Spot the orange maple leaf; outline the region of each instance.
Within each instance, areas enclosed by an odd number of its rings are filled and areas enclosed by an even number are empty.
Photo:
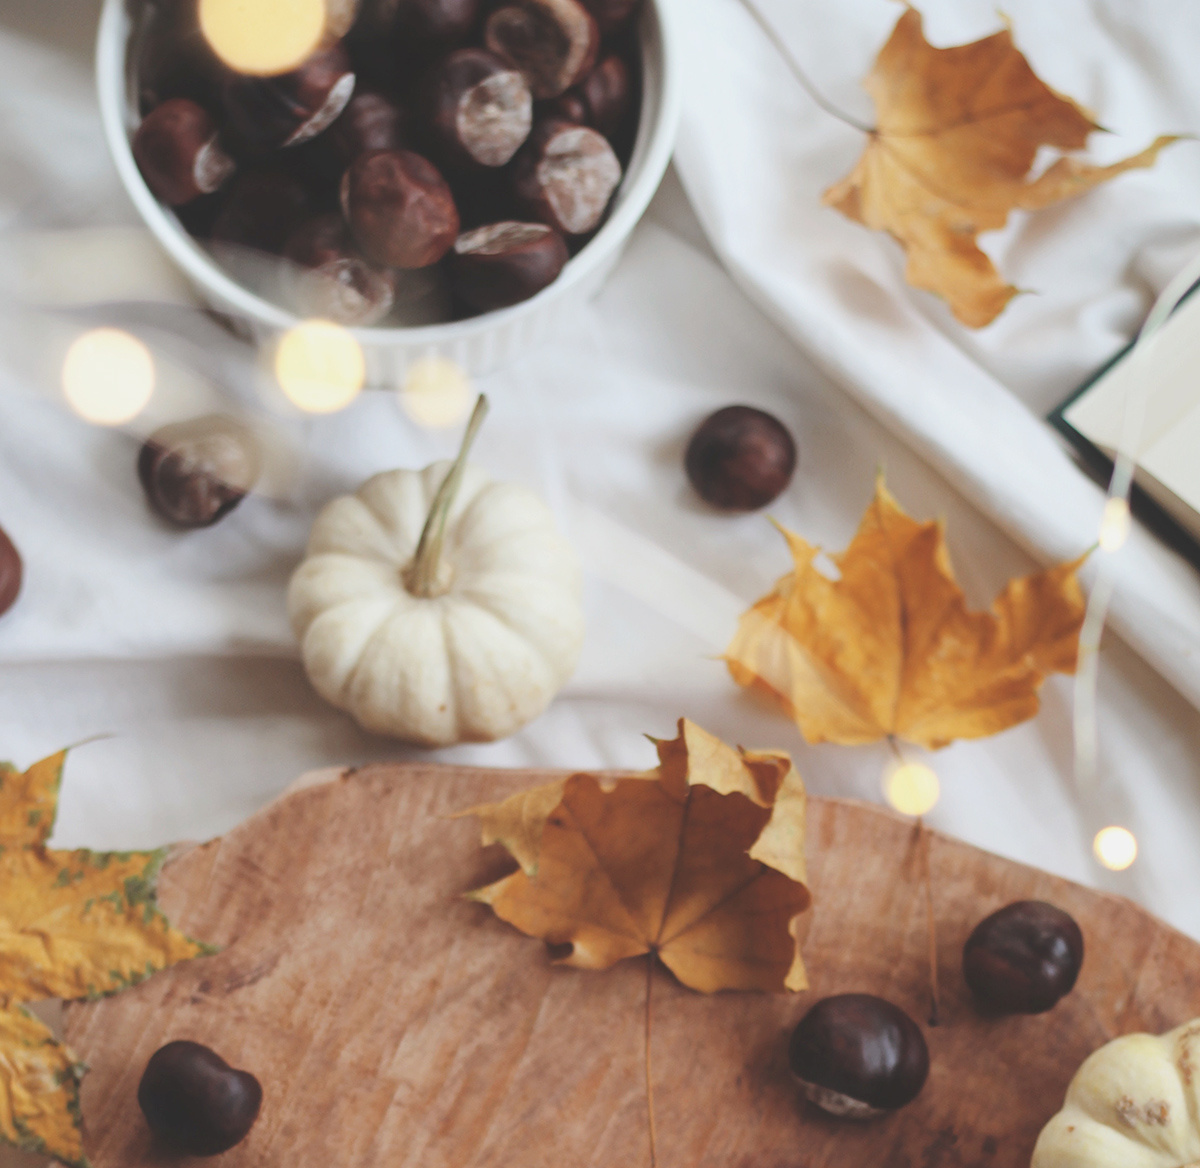
[[[677,740],[658,743],[660,766],[655,771],[623,778],[607,790],[594,775],[581,774],[472,811],[482,822],[484,843],[503,843],[520,865],[519,871],[471,894],[520,930],[553,945],[571,947],[560,963],[600,971],[626,958],[653,953],[683,984],[706,993],[726,989],[776,991],[806,989],[807,983],[794,932],[795,921],[811,902],[806,884],[804,840],[806,793],[787,755],[736,751],[684,719]]]
[[[819,548],[784,530],[796,567],[744,615],[725,657],[735,681],[769,696],[795,720],[808,741],[860,745],[893,736],[933,749],[958,739],[996,734],[1037,714],[1041,682],[1051,672],[1074,673],[1085,602],[1076,574],[1082,559],[1009,582],[989,613],[969,611],[952,569],[940,522],[917,523],[901,509],[881,479],[848,550],[832,558],[840,577],[832,580],[815,566]]]
[[[825,193],[824,202],[872,229],[887,231],[907,250],[906,281],[943,297],[961,323],[977,328],[992,322],[1018,290],[1003,279],[977,243],[978,233],[1003,227],[1012,209],[1037,209],[1080,194],[1126,170],[1151,166],[1161,149],[1180,136],[1163,136],[1134,156],[1106,167],[1063,156],[1036,179],[1027,179],[1040,145],[1065,151],[1083,149],[1091,132],[1102,129],[1085,109],[1041,82],[1015,45],[1009,28],[970,44],[940,49],[925,41],[920,13],[907,7],[864,83],[877,108],[877,126],[852,173]]]

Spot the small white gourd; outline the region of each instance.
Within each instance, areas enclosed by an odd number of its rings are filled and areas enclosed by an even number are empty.
[[[1200,1168],[1200,1022],[1199,1018],[1161,1036],[1133,1034],[1117,1038],[1091,1055],[1081,1066],[1069,1086],[1063,1108],[1042,1130],[1034,1151],[1031,1168]]]
[[[466,466],[466,456],[487,408],[482,396],[469,424],[457,462],[439,462],[421,471],[396,470],[374,476],[355,494],[331,501],[316,518],[305,557],[288,586],[288,609],[310,681],[325,699],[348,712],[366,729],[430,747],[503,738],[543,712],[578,663],[584,632],[580,565],[572,548],[558,533],[548,507],[526,487],[493,481],[480,469]]]

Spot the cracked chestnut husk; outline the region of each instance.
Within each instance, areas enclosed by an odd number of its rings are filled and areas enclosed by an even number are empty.
[[[566,235],[588,234],[600,224],[622,176],[621,165],[607,140],[595,130],[550,117],[536,125],[528,141],[517,154],[512,166],[513,190],[528,217],[547,224]]]
[[[151,509],[179,528],[192,529],[212,526],[240,504],[259,479],[261,456],[257,440],[246,427],[226,416],[212,415],[166,425],[150,435],[140,450],[136,470]]]
[[[302,317],[332,320],[342,325],[364,327],[381,321],[391,310],[395,297],[395,275],[391,270],[375,268],[358,252],[344,218],[336,212],[310,220],[293,233],[285,246],[283,256],[289,262],[282,268],[281,281],[284,297]]]
[[[789,1064],[810,1101],[831,1114],[850,1119],[870,1119],[901,1108],[917,1097],[929,1074],[929,1052],[920,1028],[901,1008],[886,1000],[869,994],[851,993],[825,998],[812,1007],[795,1028],[789,1045]]]
[[[431,70],[423,85],[421,108],[439,160],[457,168],[500,167],[508,163],[530,134],[533,118],[533,98],[523,75],[496,55],[482,49],[468,48],[454,51]]]
[[[0,527],[0,615],[4,614],[14,605],[20,592],[23,575],[23,565],[21,557],[15,545],[5,531]]]
[[[570,256],[563,236],[546,225],[508,221],[483,226],[460,235],[448,259],[448,272],[452,290],[467,306],[482,312],[513,305],[534,296],[558,277]]]
[[[172,98],[155,107],[142,121],[132,139],[131,147],[134,158],[147,185],[160,200],[175,208],[221,188],[236,170],[236,164],[220,144],[217,126],[206,110],[196,103],[185,98]]]
[[[1014,902],[987,917],[974,928],[963,949],[963,975],[981,1011],[991,1014],[1036,1014],[1048,1011],[1075,986],[1084,958],[1084,939],[1078,924],[1068,913],[1047,902],[1029,900]]]
[[[262,1085],[252,1073],[232,1068],[214,1050],[193,1041],[178,1040],[166,1044],[151,1056],[140,1081],[136,1098],[152,1132],[175,1150],[196,1156],[214,1156],[231,1149],[247,1136],[258,1117],[263,1097]]]
[[[695,490],[708,503],[723,510],[748,511],[760,509],[775,500],[789,485],[796,467],[797,453],[793,437],[780,421],[768,413],[753,407],[738,405],[718,410],[703,422],[690,440],[685,457],[685,471]]]
[[[368,260],[381,267],[419,268],[438,262],[454,244],[459,232],[460,222],[452,191],[439,170],[427,158],[410,151],[372,151],[359,156],[344,174],[341,189],[341,207],[356,240]]]
[[[595,64],[600,42],[599,30],[593,17],[577,0],[516,0],[493,11],[485,24],[484,43],[489,50],[511,63],[525,75],[534,97],[540,99],[557,97],[582,79]]]
[[[221,100],[227,119],[231,140],[250,155],[259,155],[278,148],[296,146],[315,137],[334,123],[351,99],[356,85],[356,77],[345,49],[338,43],[315,53],[296,69],[286,74],[264,77],[229,73],[221,89]]]

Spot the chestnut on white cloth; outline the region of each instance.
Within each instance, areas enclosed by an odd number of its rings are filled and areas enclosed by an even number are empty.
[[[545,498],[584,559],[588,633],[579,670],[547,713],[505,742],[422,754],[362,733],[307,686],[284,613],[284,591],[319,506],[385,468],[422,466],[455,450],[459,433],[421,429],[387,393],[369,392],[336,416],[276,420],[299,460],[293,483],[250,497],[213,529],[171,531],[147,510],[136,477],[137,436],[84,424],[64,406],[51,350],[13,309],[11,295],[54,285],[51,272],[15,274],[0,257],[0,522],[25,556],[25,590],[0,623],[0,755],[23,764],[101,731],[117,736],[73,753],[55,840],[62,846],[133,847],[212,835],[238,822],[306,769],[386,756],[505,766],[646,768],[654,759],[642,733],[669,736],[682,713],[728,741],[791,751],[812,792],[878,799],[886,748],[807,747],[792,724],[736,689],[719,659],[741,609],[763,594],[789,565],[785,545],[763,515],[725,516],[700,503],[683,474],[686,441],[704,416],[736,401],[772,412],[796,436],[800,465],[770,514],[832,550],[848,542],[882,463],[892,491],[916,517],[945,517],[955,566],[972,604],[985,607],[1010,577],[1094,542],[1102,495],[1062,455],[1039,416],[1132,334],[1153,295],[1200,245],[1200,145],[1172,146],[1154,170],[1127,175],[1082,200],[1019,222],[991,244],[1013,282],[1034,289],[983,334],[966,333],[930,298],[903,285],[896,246],[820,206],[819,193],[851,166],[862,137],[813,107],[735,0],[678,0],[692,78],[678,161],[694,205],[731,273],[787,332],[775,327],[717,264],[676,179],[670,177],[605,291],[549,345],[482,383],[494,408],[473,457],[498,478],[525,483]],[[1121,635],[1105,642],[1100,679],[1102,790],[1083,801],[1071,786],[1071,679],[1050,679],[1038,719],[987,741],[959,743],[931,757],[944,791],[930,823],[974,843],[1079,880],[1110,883],[1200,937],[1200,716],[1156,671],[1195,693],[1198,583],[1192,570],[1141,534],[1128,546],[1117,614]],[[11,258],[35,230],[136,226],[103,147],[88,58],[96,0],[5,0],[0,15],[0,252]],[[1200,127],[1200,83],[1190,58],[1200,27],[1193,0],[1008,1],[1018,40],[1052,84],[1091,104],[1120,135],[1112,155],[1165,131]],[[63,329],[124,323],[180,367],[195,367],[242,407],[258,404],[252,352],[198,313],[135,232],[124,274],[89,265],[97,307],[54,318]],[[900,10],[891,0],[763,0],[831,99],[868,117],[858,82]],[[995,29],[994,0],[925,0],[930,33],[941,44]],[[1099,815],[1135,830],[1143,856],[1126,876],[1103,877],[1090,855]],[[115,305],[147,288],[155,304]]]

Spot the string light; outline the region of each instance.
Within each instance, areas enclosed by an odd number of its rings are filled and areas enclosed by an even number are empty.
[[[200,0],[198,13],[200,29],[212,50],[230,68],[241,73],[262,76],[281,74],[296,68],[316,50],[324,37],[326,24],[326,0]]]
[[[152,397],[155,386],[155,369],[153,359],[147,347],[135,337],[119,329],[105,327],[85,332],[71,344],[65,357],[62,372],[62,386],[69,405],[82,418],[96,424],[114,426],[129,422],[140,414]]]
[[[1138,842],[1133,833],[1126,828],[1118,826],[1109,826],[1097,833],[1094,842],[1094,851],[1097,858],[1104,867],[1114,871],[1124,871],[1133,865],[1138,855]]]
[[[361,346],[345,328],[332,322],[315,320],[302,323],[285,333],[279,342],[275,362],[276,376],[284,393],[294,405],[308,413],[325,414],[337,412],[347,407],[359,394],[365,381],[365,359]]]
[[[1127,542],[1131,527],[1131,516],[1129,502],[1123,497],[1114,497],[1107,500],[1099,535],[1099,547],[1107,553],[1117,552]]]
[[[462,422],[470,410],[474,397],[471,381],[465,370],[455,361],[440,357],[429,357],[418,360],[410,368],[399,394],[402,407],[413,421],[428,428],[446,428],[456,426]]]
[[[921,817],[933,810],[940,798],[940,782],[935,771],[925,764],[905,761],[892,761],[885,770],[883,784],[885,797],[894,810],[906,816]]]

